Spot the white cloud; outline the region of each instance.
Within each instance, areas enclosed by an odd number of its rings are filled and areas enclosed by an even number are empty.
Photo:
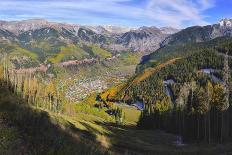
[[[150,18],[156,22],[162,25],[174,25],[178,27],[181,27],[186,26],[186,23],[190,25],[202,25],[209,24],[204,20],[204,16],[203,13],[205,10],[210,8],[214,6],[214,2],[211,0],[197,0],[193,1],[189,0],[150,0],[149,4],[147,6],[147,13]]]
[[[204,11],[214,6],[213,0],[145,0],[139,5],[131,5],[134,0],[68,0],[64,1],[58,0],[39,0],[35,1],[29,0],[0,0],[0,12],[1,16],[5,19],[12,19],[33,18],[38,17],[63,21],[74,22],[79,22],[85,24],[93,23],[96,24],[113,24],[124,25],[137,26],[145,25],[168,26],[173,26],[180,27],[187,26],[186,22],[191,25],[192,24],[197,24],[202,25],[207,24],[204,19]]]
[[[215,3],[215,1],[211,0],[198,0],[198,2],[202,10],[204,10],[208,9],[212,7],[214,7]]]

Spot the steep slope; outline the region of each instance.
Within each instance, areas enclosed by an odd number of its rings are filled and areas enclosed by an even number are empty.
[[[98,34],[93,31],[89,29],[87,29],[83,27],[79,29],[78,32],[78,36],[81,40],[89,42],[94,44],[98,44],[103,45],[101,44],[106,44],[107,40],[106,36],[102,35],[103,34]]]
[[[17,96],[13,95],[5,88],[1,86],[0,91],[0,139],[1,137],[0,146],[0,154],[93,154],[108,154],[106,150],[98,144],[95,144],[91,142],[94,138],[94,136],[83,131],[79,130],[71,123],[60,116],[52,115],[47,112],[32,108],[32,107],[23,105],[23,101],[17,98]],[[79,136],[85,134],[85,136]]]
[[[16,42],[17,40],[17,36],[13,33],[7,30],[1,29],[0,30],[0,42],[6,42],[10,43],[11,42]]]

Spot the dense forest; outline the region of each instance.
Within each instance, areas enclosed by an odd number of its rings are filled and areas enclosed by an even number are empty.
[[[148,68],[138,72],[137,76],[133,77],[126,83],[116,86],[105,92],[101,96],[103,100],[110,101],[127,102],[125,103],[132,104],[137,100],[145,103],[145,108],[138,123],[138,128],[160,129],[177,134],[181,135],[185,141],[192,141],[197,142],[204,141],[208,143],[215,142],[220,142],[231,141],[232,137],[232,124],[229,120],[232,118],[231,101],[231,75],[232,61],[231,57],[232,49],[232,40],[227,38],[220,38],[204,44],[204,43],[188,45],[182,48],[187,52],[184,55],[182,51],[165,61],[166,57],[160,57],[158,62],[156,61],[153,67],[148,67]],[[151,59],[150,61],[148,66],[151,66]]]

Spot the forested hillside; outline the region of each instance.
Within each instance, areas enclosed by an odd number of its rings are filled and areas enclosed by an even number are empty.
[[[194,43],[184,43],[180,45],[178,44],[169,45],[159,49],[156,51],[150,54],[143,57],[141,62],[138,64],[137,68],[137,72],[143,71],[143,70],[147,68],[156,66],[158,64],[166,61],[173,58],[180,57],[180,56],[185,57],[192,53],[203,51],[205,49],[213,49],[217,46],[223,46],[223,45],[231,42],[231,37],[218,37],[220,38],[213,39],[213,40],[200,43],[192,42]]]
[[[231,119],[231,74],[232,60],[231,56],[232,42],[231,38],[220,38],[204,43],[198,43],[173,46],[164,48],[150,55],[149,59],[145,61],[138,67],[137,74],[128,81],[110,89],[101,95],[103,100],[110,101],[125,102],[129,104],[134,104],[137,100],[145,104],[145,109],[143,112],[138,126],[142,128],[151,128],[162,129],[174,133],[179,134],[183,137],[185,141],[203,141],[210,143],[211,141],[221,142],[230,141],[231,135],[231,124],[229,120]]]

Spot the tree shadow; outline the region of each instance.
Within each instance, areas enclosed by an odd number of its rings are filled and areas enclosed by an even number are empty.
[[[8,90],[4,88],[0,88],[0,113],[5,123],[12,127],[16,128],[24,142],[23,147],[18,154],[106,154],[110,153],[96,141],[96,136],[90,132],[78,129],[71,123],[67,121],[63,121],[58,118],[54,118],[44,111],[39,110],[29,106],[22,103],[23,100],[11,94]],[[9,149],[4,152],[9,152]]]
[[[181,146],[177,146],[174,142],[176,141],[177,136],[173,134],[168,133],[161,130],[143,130],[139,129],[132,125],[126,126],[128,125],[117,125],[113,123],[95,122],[97,124],[101,126],[107,130],[111,131],[111,134],[106,134],[106,136],[109,136],[110,142],[112,145],[110,150],[116,150],[122,154],[155,154],[166,155],[193,154],[205,155],[206,154],[223,154],[223,153],[227,154],[232,152],[232,147],[231,143],[223,145],[218,145],[214,144],[210,145],[200,144],[189,144]]]

